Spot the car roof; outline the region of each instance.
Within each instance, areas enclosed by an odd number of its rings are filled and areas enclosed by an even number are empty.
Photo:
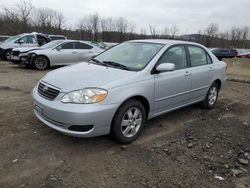
[[[163,45],[170,44],[168,45],[177,44],[189,44],[200,45],[200,44],[192,42],[179,40],[161,39],[144,39],[140,40],[131,40],[126,42],[141,42],[150,43],[163,44]]]

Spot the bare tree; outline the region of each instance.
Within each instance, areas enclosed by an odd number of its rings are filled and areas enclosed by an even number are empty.
[[[128,20],[122,17],[121,17],[117,19],[116,23],[117,31],[119,35],[119,39],[118,40],[120,41],[124,41],[125,37],[124,34],[127,33],[129,25]]]
[[[32,8],[33,10],[33,6],[31,2],[32,1],[20,1],[11,8],[5,7],[4,8],[3,7],[4,13],[9,20],[13,22],[18,22],[19,24],[19,28],[21,32],[23,32],[27,30],[29,30],[29,27],[28,29],[31,14]]]
[[[205,44],[207,47],[211,47],[211,45],[215,37],[216,37],[219,30],[219,28],[217,24],[215,23],[210,23],[206,28],[204,32],[204,33],[206,36]]]
[[[175,25],[174,25],[170,27],[166,26],[165,27],[162,33],[164,36],[165,34],[165,37],[174,39],[179,31],[179,27]]]
[[[156,38],[159,34],[159,32],[156,28],[156,26],[150,25],[149,26],[149,30],[152,37],[152,38]]]

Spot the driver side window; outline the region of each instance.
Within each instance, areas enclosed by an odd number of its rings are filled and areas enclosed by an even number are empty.
[[[174,46],[176,47],[172,47],[166,51],[164,53],[161,57],[158,62],[161,64],[162,63],[171,63],[175,64],[175,70],[182,69],[187,67],[187,60],[186,56],[185,47],[183,46]]]
[[[27,35],[29,36],[25,36],[18,40],[21,41],[22,41],[27,44],[31,44],[36,43],[35,37],[32,35]]]

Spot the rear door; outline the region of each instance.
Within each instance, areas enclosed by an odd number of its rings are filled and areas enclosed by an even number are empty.
[[[76,47],[76,51],[77,51],[79,56],[79,60],[80,62],[85,61],[89,61],[94,55],[98,55],[97,54],[95,51],[94,47],[86,43],[82,42],[77,42],[76,45],[77,43]]]
[[[189,69],[191,74],[191,100],[193,101],[197,101],[202,99],[205,98],[207,92],[210,86],[210,85],[213,75],[214,68],[212,62],[211,58],[207,52],[201,47],[194,45],[189,45],[187,46],[189,57],[189,61],[190,67]]]
[[[155,75],[155,100],[154,107],[155,115],[158,115],[169,110],[173,109],[186,104],[189,102],[190,98],[189,92],[191,88],[191,81],[190,74],[187,68],[188,64],[186,52],[184,45],[177,45],[179,46],[174,46],[167,49],[166,51],[159,60],[156,64],[167,63],[175,63],[175,70],[173,71],[163,72]]]

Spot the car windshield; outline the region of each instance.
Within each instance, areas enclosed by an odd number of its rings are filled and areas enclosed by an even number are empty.
[[[108,50],[96,57],[94,58],[99,62],[104,63],[108,65],[120,68],[126,68],[132,70],[138,71],[143,69],[144,68],[145,68],[150,61],[157,53],[163,46],[163,44],[150,43],[140,42],[126,42],[112,48]]]
[[[10,37],[3,42],[6,43],[14,41],[17,39],[21,37],[21,35],[18,35]]]
[[[54,48],[55,47],[63,41],[64,40],[55,40],[53,41],[52,41],[48,43],[43,45],[42,48]]]

